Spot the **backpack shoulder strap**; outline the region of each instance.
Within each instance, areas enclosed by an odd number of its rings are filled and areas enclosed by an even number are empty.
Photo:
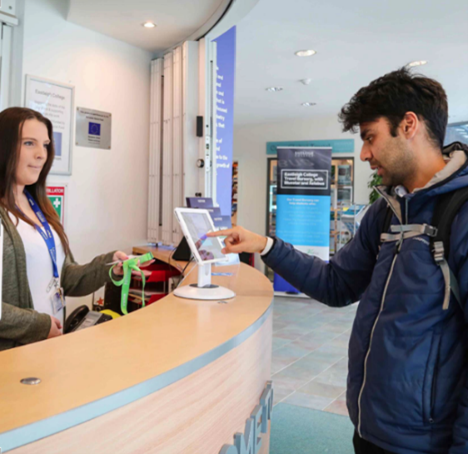
[[[437,201],[432,221],[432,226],[437,228],[437,234],[432,240],[433,243],[442,241],[444,249],[444,257],[448,260],[449,253],[450,249],[451,229],[454,219],[460,209],[468,200],[468,187],[441,195]]]
[[[384,216],[384,221],[382,225],[382,229],[381,233],[386,233],[388,232],[390,228],[391,222],[393,216],[393,212],[389,205],[386,208]]]
[[[444,309],[448,308],[451,289],[455,297],[463,310],[458,284],[455,276],[448,266],[448,259],[450,250],[451,228],[455,217],[461,208],[468,200],[468,188],[463,188],[440,196],[436,204],[431,225],[436,228],[436,235],[431,238],[431,247],[435,261],[441,267],[447,285],[444,302]]]

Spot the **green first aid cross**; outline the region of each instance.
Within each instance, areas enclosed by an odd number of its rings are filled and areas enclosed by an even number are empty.
[[[62,217],[63,209],[63,196],[48,196],[49,199],[57,213],[59,217],[62,224],[63,224],[63,215]]]

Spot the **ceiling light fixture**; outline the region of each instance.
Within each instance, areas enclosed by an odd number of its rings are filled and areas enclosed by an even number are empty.
[[[302,50],[295,52],[295,55],[299,57],[308,57],[316,54],[316,51],[314,50],[308,49],[310,50]]]
[[[420,66],[428,64],[427,63],[427,61],[414,61],[410,63],[406,66],[413,67]]]
[[[307,107],[311,107],[316,105],[316,103],[310,102],[305,102],[300,105]]]
[[[266,88],[266,91],[273,92],[278,92],[283,90],[283,88],[281,87],[270,87]]]
[[[301,79],[300,82],[304,85],[309,85],[312,81],[312,79],[310,78],[306,78],[308,79]]]
[[[148,21],[144,23],[143,22],[143,27],[151,29],[151,28],[155,28],[156,26],[157,25],[152,22]]]

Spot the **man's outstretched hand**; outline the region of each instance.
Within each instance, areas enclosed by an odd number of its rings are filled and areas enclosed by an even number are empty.
[[[222,230],[215,232],[211,232],[206,235],[209,237],[227,236],[224,241],[226,247],[221,251],[226,254],[246,252],[251,253],[262,253],[267,244],[267,237],[255,233],[247,230],[239,226],[230,229]]]

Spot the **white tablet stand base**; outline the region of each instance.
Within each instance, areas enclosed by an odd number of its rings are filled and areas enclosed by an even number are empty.
[[[198,265],[198,283],[184,286],[176,289],[173,294],[178,297],[195,300],[222,300],[231,299],[236,296],[234,292],[227,288],[211,284],[211,263]]]

